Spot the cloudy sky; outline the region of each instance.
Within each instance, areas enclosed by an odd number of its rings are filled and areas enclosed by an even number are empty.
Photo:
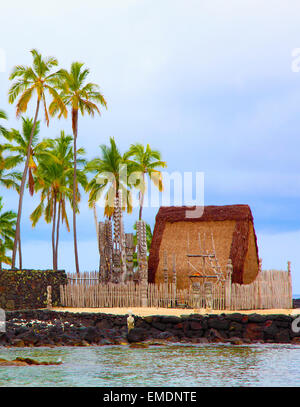
[[[56,55],[62,67],[68,67],[73,60],[84,61],[91,71],[90,80],[98,83],[108,102],[108,110],[95,119],[80,119],[78,144],[84,146],[89,158],[96,157],[99,144],[104,143],[113,135],[123,152],[133,142],[149,143],[161,151],[170,172],[204,172],[205,188],[205,204],[250,204],[253,213],[263,268],[285,269],[287,260],[292,260],[294,293],[300,293],[300,167],[299,163],[300,131],[300,73],[291,65],[298,66],[292,51],[300,47],[300,5],[298,1],[212,0],[119,0],[53,1],[46,3],[30,0],[25,2],[17,0],[1,4],[0,25],[0,79],[0,107],[8,112],[10,126],[20,128],[20,122],[15,119],[14,107],[7,103],[8,75],[15,64],[31,64],[30,49],[37,48],[45,55]],[[39,199],[26,196],[22,228],[24,259],[24,266],[51,267],[50,227],[42,221],[33,231],[28,218]],[[78,219],[80,262],[82,270],[96,269],[98,261],[93,216],[84,199]],[[72,235],[64,232],[62,236],[59,267],[73,271]],[[71,133],[70,121],[53,119],[49,128],[42,124],[41,137],[56,137],[61,129]],[[16,207],[17,197],[15,193],[1,190],[1,195],[5,196],[6,207]],[[157,208],[145,209],[145,218],[153,225]],[[137,215],[135,211],[125,222],[129,231]]]

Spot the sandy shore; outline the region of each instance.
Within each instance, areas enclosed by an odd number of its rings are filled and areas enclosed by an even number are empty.
[[[221,314],[225,313],[230,314],[237,312],[243,314],[252,314],[254,313],[264,315],[276,314],[295,315],[300,315],[300,308],[294,309],[276,309],[254,310],[242,310],[238,311],[226,310],[218,310],[196,309],[186,309],[152,308],[84,308],[70,308],[56,307],[52,309],[56,311],[79,313],[83,312],[88,313],[103,313],[117,315],[123,315],[127,314],[130,309],[134,315],[140,316],[159,315],[178,316],[185,315],[189,315],[194,313],[201,314]]]

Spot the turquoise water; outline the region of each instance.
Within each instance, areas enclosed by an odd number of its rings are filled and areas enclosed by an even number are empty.
[[[0,386],[300,386],[300,346],[271,344],[239,346],[221,345],[174,345],[155,346],[144,349],[131,349],[125,346],[89,347],[29,348],[0,348],[0,358],[13,359],[18,356],[34,358],[38,360],[57,361],[61,358],[63,365],[53,366],[0,367]]]

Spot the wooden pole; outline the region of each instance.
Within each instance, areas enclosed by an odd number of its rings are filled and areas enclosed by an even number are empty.
[[[289,298],[290,308],[293,308],[292,291],[292,285],[291,268],[291,261],[288,261],[288,272],[289,288]]]
[[[226,269],[226,275],[227,273],[225,284],[225,305],[226,309],[231,309],[231,283],[233,268],[231,259],[229,257]]]
[[[165,250],[163,253],[163,265],[164,283],[167,284],[168,284],[168,266],[167,257],[167,253]]]
[[[176,295],[177,281],[176,264],[176,256],[177,255],[173,254],[173,268],[172,272],[173,276],[172,282],[173,286],[173,306],[175,306],[176,300]]]

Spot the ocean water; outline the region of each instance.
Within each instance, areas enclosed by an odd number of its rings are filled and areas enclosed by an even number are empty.
[[[63,365],[53,366],[0,367],[0,386],[122,386],[229,386],[300,386],[300,346],[272,344],[235,346],[215,344],[195,345],[170,344],[165,346],[155,346],[144,349],[132,349],[126,346],[88,347],[24,348],[0,348],[0,358],[13,359],[18,356],[34,358],[38,360],[57,361],[61,358]]]

